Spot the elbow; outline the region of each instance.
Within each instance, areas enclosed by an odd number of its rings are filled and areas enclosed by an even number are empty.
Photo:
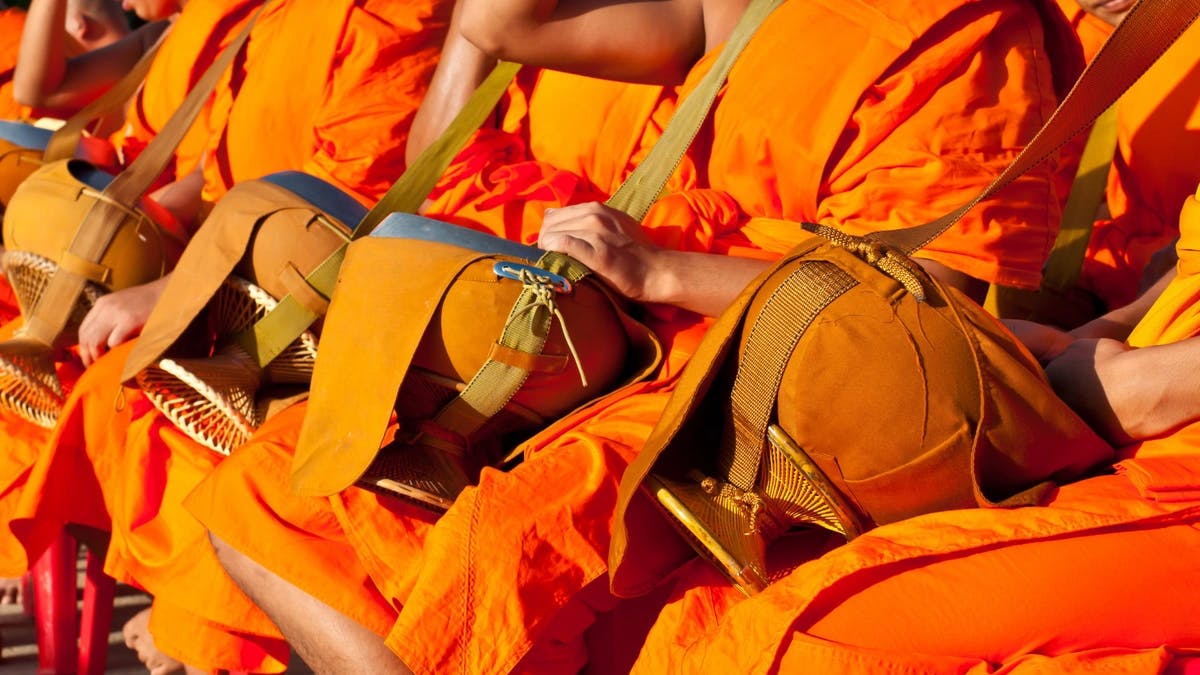
[[[477,3],[468,3],[465,7],[459,23],[459,31],[465,39],[490,58],[505,60],[513,60],[515,45],[519,43],[519,29],[511,22],[502,20],[491,12],[476,10],[471,11],[465,9]]]
[[[40,88],[23,81],[18,78],[14,78],[13,82],[12,97],[18,104],[33,108],[39,108],[46,107],[48,103],[48,98]]]

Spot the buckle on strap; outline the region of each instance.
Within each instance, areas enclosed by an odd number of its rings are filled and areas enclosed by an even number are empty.
[[[505,261],[499,261],[493,267],[493,271],[498,277],[502,277],[525,283],[530,279],[538,283],[544,284],[558,293],[572,293],[573,285],[567,278],[534,265]]]

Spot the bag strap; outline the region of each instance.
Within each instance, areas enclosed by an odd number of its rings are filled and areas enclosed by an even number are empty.
[[[711,69],[693,91],[679,106],[659,140],[643,160],[606,203],[610,207],[618,209],[641,221],[658,198],[706,119],[734,64],[760,25],[785,0],[751,0]]]
[[[1097,211],[1105,198],[1107,183],[1118,142],[1117,105],[1113,105],[1097,118],[1083,150],[1075,178],[1062,214],[1062,223],[1045,267],[1042,287],[1061,291],[1074,286],[1080,275],[1093,229]]]
[[[749,493],[758,480],[771,417],[785,369],[799,339],[821,310],[857,282],[840,270],[817,270],[802,265],[791,273],[798,281],[781,284],[754,318],[738,361],[720,447],[728,449],[717,459],[732,485]],[[1006,170],[972,204],[976,204],[1021,175],[1072,138],[1081,128],[1112,108],[1112,102],[1148,68],[1192,22],[1179,13],[1179,0],[1161,0],[1148,10],[1170,6],[1161,25],[1154,20],[1155,14],[1142,11],[1141,22],[1127,28],[1134,12],[1156,0],[1143,0],[1123,21],[1124,35],[1111,37],[1093,63],[1099,70],[1089,67],[1046,124]],[[940,229],[924,226],[926,239],[918,249],[967,213],[968,205],[935,222]],[[1104,70],[1114,58],[1120,59],[1118,73]],[[1094,148],[1089,163],[1099,162],[1105,153]],[[1193,0],[1192,21],[1200,10],[1200,0]],[[1103,145],[1104,139],[1097,139],[1097,146]],[[894,275],[903,282],[904,274]]]
[[[1107,109],[1147,70],[1193,22],[1200,11],[1200,0],[1141,0],[1131,10],[1092,60],[1071,90],[1039,132],[1005,170],[986,188],[972,200],[945,216],[924,225],[909,229],[875,232],[864,237],[910,255],[924,247],[958,222],[967,212],[1025,173],[1061,147],[1082,129],[1090,125]]]
[[[232,42],[227,46],[196,83],[163,128],[129,166],[114,178],[102,192],[80,224],[63,258],[95,263],[101,259],[123,222],[133,211],[132,207],[161,173],[197,117],[221,76],[225,72],[248,39],[251,30],[267,3],[263,3]],[[51,346],[66,326],[88,278],[60,265],[55,271],[21,331],[22,336]]]
[[[968,204],[928,224],[908,230],[873,233],[861,238],[893,246],[906,253],[916,251],[947,229],[976,204],[1016,178],[1062,144],[1104,110],[1185,30],[1200,11],[1200,0],[1140,0],[1031,143],[989,187]],[[766,312],[753,319],[747,317],[762,285],[776,276],[801,274],[786,267],[816,248],[823,239],[807,239],[749,284],[709,330],[681,375],[679,383],[643,449],[622,477],[609,561],[611,586],[621,595],[647,592],[650,577],[634,572],[625,562],[630,543],[629,528],[646,527],[632,497],[640,488],[653,489],[648,480],[669,446],[675,443],[738,349],[738,339],[747,321],[762,321]],[[731,401],[725,407],[726,426],[721,443],[743,447],[736,458],[731,451],[718,459],[734,484],[744,489],[757,481],[775,397],[786,358],[793,351],[787,347],[796,328],[787,324],[804,324],[820,309],[820,300],[809,289],[828,284],[835,293],[845,289],[844,279],[834,278],[816,280],[798,277],[780,285],[788,292],[770,299],[775,309],[757,334],[747,350],[733,383],[736,393],[725,390]],[[665,557],[648,563],[664,574],[679,562]],[[857,239],[828,227],[820,229],[845,241]],[[751,352],[758,353],[753,369],[746,363]]]
[[[656,201],[707,117],[733,66],[758,27],[783,0],[751,0],[710,71],[680,105],[656,145],[605,204],[624,211],[640,222]],[[462,391],[436,414],[433,423],[465,438],[469,437],[500,411],[516,393],[530,375],[530,371],[490,357]],[[524,288],[514,305],[498,342],[501,346],[535,356],[542,352],[554,318],[553,291],[546,288],[554,284],[536,272],[529,272],[521,278]],[[570,257],[551,252],[543,256],[535,267],[564,276],[574,285],[591,271]],[[587,386],[586,376],[576,357],[582,383]],[[564,335],[571,344],[564,325]]]
[[[641,220],[675,169],[706,118],[718,93],[735,61],[759,25],[783,0],[751,0],[715,65],[678,109],[661,137],[647,157],[632,173],[607,203]],[[480,86],[444,134],[420,156],[383,199],[354,230],[352,240],[365,236],[391,211],[415,212],[453,158],[494,107],[520,66],[502,62]],[[319,317],[289,294],[271,312],[235,338],[261,367],[269,363]],[[345,251],[345,245],[333,253],[305,278],[311,287],[324,298],[331,298]]]
[[[432,286],[426,274],[382,280],[377,275],[363,282],[382,288],[375,296],[433,298],[421,308],[429,312],[386,330],[373,331],[373,339],[385,341],[392,346],[386,358],[390,363],[355,385],[355,414],[314,423],[311,415],[302,430],[293,470],[293,487],[303,494],[331,494],[347,487],[365,471],[377,452],[388,413],[435,308],[463,267],[457,267]],[[751,0],[719,59],[677,111],[646,160],[637,167],[608,203],[640,219],[657,197],[703,123],[739,54],[768,14],[784,0]],[[540,354],[554,316],[552,278],[557,276],[571,285],[591,272],[568,256],[550,252],[528,267],[523,289],[510,312],[498,344],[503,349],[531,355]],[[461,392],[437,412],[431,422],[462,437],[468,437],[503,408],[529,376],[529,370],[490,357]],[[314,374],[311,408],[322,409],[321,400],[339,397],[336,385],[324,386],[322,378],[344,378],[344,370],[323,362]],[[349,331],[336,329],[332,314],[321,340],[346,343]],[[480,257],[461,250],[454,262],[464,266]],[[361,353],[361,343],[353,350],[329,345],[333,355]],[[411,289],[419,285],[426,289],[414,297]],[[333,311],[351,311],[335,302]],[[358,248],[367,258],[374,252]],[[351,307],[362,300],[346,299]],[[376,394],[364,401],[367,390]]]
[[[146,51],[126,74],[100,96],[81,109],[52,134],[43,152],[43,162],[48,163],[72,158],[78,146],[84,130],[95,121],[122,109],[142,85],[152,65],[154,59],[168,31],[166,32]]]
[[[444,132],[420,154],[382,198],[352,230],[351,241],[366,236],[391,212],[415,213],[432,190],[453,159],[496,106],[519,70],[520,64],[500,62],[478,87]],[[261,367],[265,367],[320,317],[290,293],[284,297],[272,311],[233,338]],[[314,291],[326,299],[331,299],[348,243],[343,244],[308,274],[304,280]]]

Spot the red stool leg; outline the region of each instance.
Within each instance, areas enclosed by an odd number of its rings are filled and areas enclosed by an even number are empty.
[[[105,554],[89,548],[87,554],[83,607],[80,631],[79,658],[78,674],[83,675],[101,675],[105,672],[110,624],[112,620],[116,581],[103,572]]]
[[[76,570],[77,550],[75,540],[64,532],[36,562],[32,570],[35,599],[35,622],[39,661],[38,675],[50,675],[75,672],[78,661],[76,639]]]
[[[33,577],[31,572],[27,572],[22,578],[22,606],[24,614],[28,617],[34,617],[34,602],[33,597],[34,593],[33,586]]]

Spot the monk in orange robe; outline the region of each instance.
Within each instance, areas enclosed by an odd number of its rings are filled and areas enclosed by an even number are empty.
[[[113,139],[120,153],[129,161],[148,143],[180,104],[187,92],[212,60],[244,24],[258,0],[191,0],[188,11],[179,16],[156,56],[144,85],[129,104],[126,126]],[[52,432],[7,411],[0,415],[6,450],[0,457],[0,516],[6,524],[15,517],[34,463],[42,454]],[[19,576],[54,537],[56,530],[27,550],[10,535],[0,536],[0,575]],[[165,175],[169,181],[192,172],[199,164],[209,133],[198,124],[186,135]],[[179,8],[174,4],[137,2],[134,6],[144,18],[158,21],[158,36],[166,27],[170,14]],[[69,391],[83,369],[78,356],[70,356],[57,366],[59,377]],[[94,518],[103,520],[101,529],[109,529],[103,513],[88,509],[89,501],[81,494],[77,503],[73,492],[65,503],[75,505],[84,516],[78,521],[89,525]],[[134,34],[121,49],[133,48],[135,58],[141,54],[147,36]],[[79,3],[73,0],[67,4],[68,17],[73,16]],[[18,321],[4,327],[6,337],[20,325]],[[128,62],[116,57],[117,71],[128,67]],[[69,68],[80,68],[78,62],[64,63]],[[114,399],[110,397],[105,404],[110,409]]]
[[[1200,664],[1200,590],[1192,582],[1200,548],[1200,401],[1192,371],[1200,344],[1200,200],[1189,198],[1180,222],[1179,266],[1136,302],[1103,319],[1109,328],[1122,327],[1127,339],[1081,337],[1018,321],[1010,325],[1044,362],[1055,389],[1113,442],[1124,446],[1114,473],[1063,486],[1042,506],[1011,510],[967,510],[927,515],[880,527],[794,570],[756,597],[747,601],[704,562],[692,562],[676,579],[671,598],[648,637],[634,672],[870,672],[973,673],[1100,672],[1145,673],[1186,672]]]
[[[135,390],[121,391],[120,376],[128,346],[126,328],[139,329],[156,297],[153,285],[111,295],[115,308],[142,311],[140,315],[118,311],[112,324],[81,325],[81,350],[90,366],[76,386],[24,493],[12,528],[31,555],[66,522],[80,522],[113,532],[105,569],[116,578],[146,588],[156,597],[149,628],[158,648],[192,667],[269,671],[281,669],[288,653],[273,625],[231,585],[209,550],[202,527],[180,508],[182,497],[222,458],[180,432]],[[209,120],[222,120],[211,132],[204,167],[182,180],[202,179],[204,199],[216,199],[238,181],[285,169],[306,171],[340,187],[360,202],[375,202],[403,170],[405,135],[436,64],[450,9],[450,2],[396,3],[371,0],[322,3],[273,3],[264,10],[253,30],[245,52],[215,91]],[[201,622],[246,638],[241,649],[222,648],[221,635],[196,631]],[[77,497],[67,505],[52,498],[60,490],[73,490]],[[183,615],[187,621],[161,619]]]
[[[924,222],[958,206],[980,189],[1030,136],[1055,102],[1050,65],[1036,56],[1046,51],[1037,12],[1023,3],[871,3],[870,12],[793,1],[769,17],[735,67],[711,120],[662,199],[641,225],[595,203],[556,209],[540,224],[540,245],[575,254],[622,293],[647,304],[648,321],[668,346],[668,360],[655,380],[627,388],[545,430],[523,446],[526,460],[509,473],[487,470],[437,522],[408,503],[355,488],[327,500],[289,494],[288,468],[304,407],[297,405],[268,422],[189,496],[188,507],[209,527],[226,567],[277,624],[306,661],[317,668],[393,672],[579,670],[586,658],[580,636],[597,612],[612,606],[602,577],[619,473],[641,446],[706,324],[758,269],[803,238],[797,220],[823,221],[857,233]],[[973,292],[982,280],[1034,286],[1056,222],[1049,175],[1039,172],[1015,185],[1012,199],[976,213],[927,252],[927,265]],[[491,47],[506,58],[562,67],[590,62],[521,52],[521,48],[599,47],[569,29],[556,39],[529,29],[538,20],[500,21],[485,12],[476,29],[496,28],[514,42]],[[709,53],[693,67],[682,90],[694,88],[730,28],[732,18],[693,7],[682,15],[648,20],[654,27],[706,26],[701,35],[675,44],[687,54]],[[626,49],[605,42],[602,68],[610,54],[638,55],[649,40],[627,19],[612,35],[633,41]],[[652,11],[679,11],[669,3],[653,3]],[[637,73],[611,71],[591,73],[630,78]],[[576,16],[586,25],[603,13]],[[803,100],[780,101],[792,91]],[[563,118],[564,136],[574,120]]]
[[[217,27],[222,20],[244,21],[248,16],[245,10],[255,4],[250,0],[194,0],[189,11],[160,49],[161,61],[157,58],[147,77],[147,83],[130,104],[130,124],[118,143],[128,147],[142,147],[173,113],[204,66],[202,58],[210,60],[228,37]],[[6,411],[3,415],[5,450],[0,456],[0,481],[4,486],[0,500],[0,512],[10,517],[30,467],[48,438],[47,430]],[[20,575],[31,563],[19,545],[6,537],[0,547],[0,575]],[[196,148],[202,135],[192,131],[181,145],[180,165],[198,165],[200,151]],[[69,358],[59,365],[59,378],[69,388],[81,371],[79,359]],[[163,29],[173,7],[167,7],[162,15],[147,14],[145,18],[159,20]],[[16,330],[18,323],[10,323],[3,328],[6,336]]]

